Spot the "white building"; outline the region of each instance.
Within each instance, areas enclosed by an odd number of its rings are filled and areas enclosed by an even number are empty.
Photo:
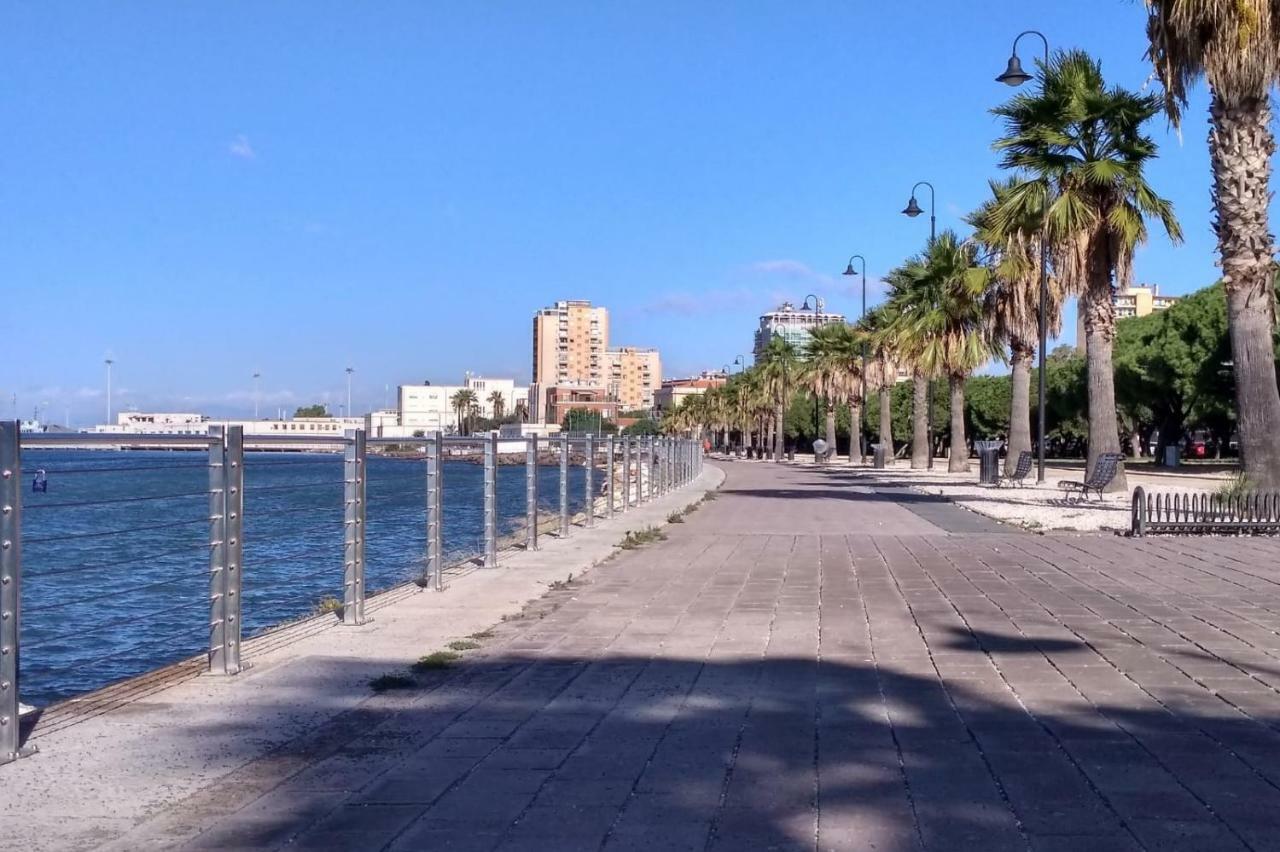
[[[398,424],[409,436],[415,431],[430,431],[457,432],[458,413],[454,406],[453,398],[459,391],[470,390],[474,395],[480,417],[494,419],[500,414],[495,409],[494,395],[501,399],[500,416],[505,417],[520,412],[529,414],[529,388],[517,386],[513,379],[483,377],[467,374],[462,385],[401,385],[398,389]]]
[[[844,316],[836,313],[826,313],[824,300],[815,298],[816,308],[795,308],[791,302],[784,302],[776,309],[759,317],[759,325],[755,333],[753,353],[756,360],[760,359],[765,349],[774,336],[780,336],[794,347],[799,355],[803,355],[812,330],[822,325],[845,322]]]

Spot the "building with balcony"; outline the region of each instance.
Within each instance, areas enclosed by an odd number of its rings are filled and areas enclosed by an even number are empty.
[[[758,361],[773,337],[779,336],[789,343],[802,355],[809,340],[810,332],[815,328],[826,324],[845,322],[843,314],[825,312],[824,300],[815,298],[815,308],[797,308],[790,302],[784,302],[773,311],[763,314],[759,319],[759,325],[755,333],[753,351],[754,358]]]
[[[664,380],[655,394],[654,407],[660,415],[678,407],[685,398],[702,394],[711,389],[725,385],[729,376],[722,371],[705,371],[694,377]]]
[[[1139,286],[1122,288],[1113,291],[1112,302],[1117,320],[1129,318],[1146,316],[1169,308],[1180,300],[1180,296],[1160,295],[1157,284]],[[1086,338],[1083,317],[1078,301],[1077,306],[1077,321],[1076,325],[1077,339],[1076,348],[1079,353],[1084,354],[1086,346]]]
[[[655,400],[655,394],[662,385],[660,355],[658,350],[650,348],[623,347],[606,351],[606,357],[609,368],[607,376],[607,387],[611,395],[618,403],[621,410],[628,411],[653,409]]]

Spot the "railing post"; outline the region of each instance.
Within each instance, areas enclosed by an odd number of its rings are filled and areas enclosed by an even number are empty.
[[[676,438],[668,437],[664,439],[663,456],[665,472],[664,481],[664,493],[668,493],[673,490],[677,484],[675,480],[676,468],[676,458],[675,454],[676,446]]]
[[[632,504],[632,495],[631,491],[632,483],[631,467],[632,463],[632,451],[633,437],[623,437],[623,454],[622,463],[623,467],[621,479],[623,497],[622,508],[623,512],[628,511]]]
[[[426,449],[427,574],[436,591],[442,591],[442,574],[443,564],[441,518],[441,510],[443,499],[442,451],[443,437],[441,432],[436,431],[429,437]]]
[[[210,445],[210,522],[211,526],[210,589],[211,606],[209,668],[211,673],[229,675],[238,673],[241,669],[240,649],[241,629],[241,575],[243,551],[243,426],[211,427],[210,436],[218,439]]]
[[[615,436],[611,434],[607,439],[606,445],[607,459],[606,473],[607,479],[607,500],[606,517],[612,519],[615,513],[616,485],[616,474],[615,455],[616,441]]]
[[[586,500],[585,513],[585,527],[593,527],[595,514],[594,503],[594,466],[595,438],[594,434],[588,433],[585,440],[584,488]]]
[[[484,567],[494,567],[498,566],[497,545],[497,467],[498,431],[491,431],[484,439],[484,497]]]
[[[345,431],[346,443],[344,449],[344,564],[342,621],[346,626],[357,626],[365,623],[364,612],[365,591],[364,584],[364,537],[366,506],[366,434],[363,429]]]
[[[654,498],[654,476],[655,472],[654,451],[656,444],[654,436],[646,436],[646,447],[642,454],[644,461],[641,484],[644,491],[644,498],[647,503]]]
[[[0,421],[0,764],[11,762],[34,752],[35,748],[22,746],[19,694],[20,672],[21,552],[21,495],[22,491],[20,425],[18,421]]]
[[[570,445],[568,433],[563,431],[560,436],[560,477],[559,486],[560,508],[560,534],[562,538],[568,536],[570,524],[569,507],[569,493],[568,484],[570,464],[569,465]]]
[[[535,433],[527,437],[526,468],[526,520],[527,524],[526,545],[526,551],[537,550],[539,516],[538,509],[538,438]]]

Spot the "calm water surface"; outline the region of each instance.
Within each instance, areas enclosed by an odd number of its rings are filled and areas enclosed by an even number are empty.
[[[203,453],[24,450],[23,595],[20,690],[24,702],[42,706],[201,652],[208,647],[208,463]],[[246,455],[242,618],[246,637],[309,611],[327,594],[341,599],[343,570],[343,463],[337,454],[254,453]],[[425,550],[425,463],[370,456],[368,461],[366,555],[366,586],[370,593],[422,575]],[[483,467],[464,461],[444,462],[443,543],[449,562],[482,552]],[[499,536],[523,530],[526,511],[524,466],[498,468]],[[539,508],[550,513],[558,510],[559,470],[555,467],[539,468]],[[584,503],[582,467],[573,467],[569,480],[571,508],[576,512]],[[48,472],[48,492],[32,494],[29,483],[36,468]]]

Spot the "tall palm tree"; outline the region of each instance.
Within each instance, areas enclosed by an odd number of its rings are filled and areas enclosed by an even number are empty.
[[[827,325],[831,339],[829,346],[837,367],[835,386],[835,396],[849,406],[850,438],[849,463],[853,464],[861,455],[862,413],[866,383],[864,364],[868,350],[866,336],[862,331],[851,325],[842,323]]]
[[[879,412],[878,435],[879,444],[884,448],[886,465],[893,465],[895,456],[892,429],[892,391],[896,381],[900,354],[895,347],[895,341],[886,332],[890,323],[890,309],[885,305],[881,305],[866,314],[856,326],[867,341],[868,363],[868,389],[875,389],[878,393]]]
[[[967,471],[969,454],[964,425],[965,382],[969,375],[997,354],[986,319],[985,297],[988,273],[977,261],[976,244],[962,241],[949,229],[938,235],[920,256],[913,258],[903,267],[889,303],[893,312],[891,329],[905,350],[911,352],[925,375],[944,375],[949,383],[951,428],[948,470],[953,473]]]
[[[1131,283],[1134,249],[1148,238],[1147,217],[1158,219],[1173,241],[1182,237],[1171,203],[1157,194],[1146,180],[1143,168],[1158,155],[1155,143],[1142,132],[1143,125],[1160,110],[1160,98],[1106,85],[1098,62],[1082,51],[1057,53],[1042,73],[1041,92],[1019,95],[992,111],[1005,120],[1005,135],[994,144],[1003,154],[1002,165],[1034,176],[1009,188],[1009,209],[1034,209],[1047,201],[1048,234],[1055,254],[1054,266],[1066,287],[1081,294],[1081,309],[1085,326],[1089,421],[1088,468],[1091,472],[1100,454],[1120,451],[1112,358],[1115,323],[1112,287]],[[1111,483],[1113,491],[1127,488],[1122,468]]]
[[[467,434],[467,423],[470,412],[476,401],[476,393],[472,390],[465,387],[455,392],[450,398],[450,402],[457,418],[459,434]]]
[[[505,396],[500,390],[495,390],[489,394],[488,399],[492,409],[494,420],[501,420],[505,412]]]
[[[894,297],[906,295],[915,284],[906,265],[890,270],[885,280],[889,287],[889,300],[883,307],[885,324],[879,335],[891,342],[899,364],[910,365],[912,381],[912,403],[911,412],[912,434],[910,465],[912,469],[926,468],[933,451],[929,441],[928,403],[930,383],[933,375],[926,370],[919,356],[919,340],[904,334],[904,327],[899,318],[900,299]]]
[[[831,323],[813,329],[805,348],[805,359],[800,371],[799,383],[824,402],[826,443],[832,453],[836,444],[836,403],[843,394],[846,386],[849,366],[845,344],[848,328],[844,323]]]
[[[986,296],[989,332],[995,340],[1006,342],[1009,348],[1012,373],[1011,409],[1005,472],[1011,475],[1021,452],[1031,450],[1030,391],[1031,371],[1038,345],[1039,272],[1042,208],[1028,209],[1024,207],[1001,208],[1008,204],[1012,191],[1021,181],[1016,176],[988,182],[993,196],[966,218],[975,231],[975,238],[987,252],[991,276]],[[1047,278],[1047,332],[1054,338],[1060,333],[1064,295],[1060,280],[1055,274]]]
[[[1164,89],[1164,110],[1176,125],[1180,120],[1188,88],[1202,76],[1208,81],[1210,94],[1209,148],[1213,177],[1214,223],[1228,307],[1228,319],[1235,378],[1236,412],[1244,474],[1256,488],[1280,489],[1280,404],[1272,339],[1275,317],[1275,247],[1269,226],[1271,159],[1276,147],[1270,105],[1271,88],[1280,78],[1280,9],[1274,0],[1146,0],[1151,58]]]
[[[799,371],[797,353],[794,346],[776,334],[762,353],[760,366],[762,379],[773,406],[773,457],[776,462],[782,462],[785,441],[784,428],[785,414],[795,390]]]

